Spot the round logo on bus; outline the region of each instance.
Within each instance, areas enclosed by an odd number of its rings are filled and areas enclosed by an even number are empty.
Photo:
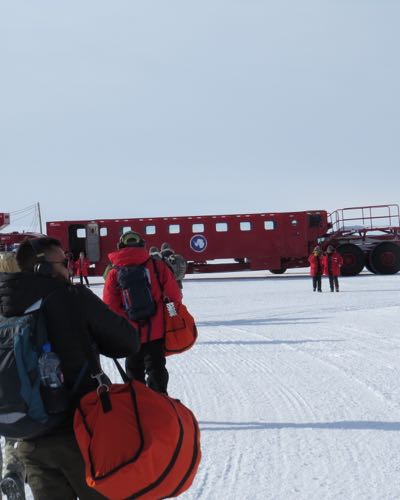
[[[202,252],[206,249],[207,245],[207,240],[203,235],[199,234],[193,236],[190,241],[190,247],[193,251],[198,252]]]

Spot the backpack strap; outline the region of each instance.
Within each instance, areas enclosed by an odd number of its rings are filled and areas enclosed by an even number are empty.
[[[156,277],[160,290],[162,294],[163,302],[169,301],[168,297],[165,296],[164,292],[164,288],[161,282],[160,277],[158,266],[156,264],[155,259],[151,259],[153,264],[154,274],[155,272]]]
[[[87,359],[81,370],[73,389],[77,390],[88,368],[90,373],[90,377],[98,383],[97,392],[101,402],[103,410],[105,413],[112,410],[110,399],[108,395],[109,386],[105,381],[106,376],[103,371],[99,362],[98,358],[95,354],[91,337],[88,333],[86,328],[83,314],[83,310],[79,301],[77,292],[78,288],[74,287],[73,289],[73,293],[75,304],[74,310],[76,311],[78,322],[82,327],[83,331],[83,335],[80,335],[81,344]]]
[[[44,297],[41,298],[28,307],[24,312],[23,315],[33,314],[37,314],[36,326],[34,332],[34,341],[36,346],[42,347],[44,344],[49,342],[47,331],[47,325],[45,316],[43,311],[43,307],[50,298],[59,290],[64,287],[58,286],[50,292]]]
[[[58,286],[43,298],[40,299],[30,306],[24,311],[24,315],[28,314],[37,313],[37,321],[35,329],[35,345],[42,346],[49,341],[47,330],[47,325],[45,315],[43,311],[43,307],[51,296],[52,297],[58,290],[65,287]],[[71,390],[67,391],[72,399],[77,392],[81,384],[89,366],[89,361],[86,361],[82,367],[74,384]],[[76,288],[71,287],[74,292],[74,298],[78,299],[75,293]],[[97,361],[93,353],[93,357],[97,363]],[[76,302],[78,304],[77,299]],[[86,347],[85,352],[86,354]]]

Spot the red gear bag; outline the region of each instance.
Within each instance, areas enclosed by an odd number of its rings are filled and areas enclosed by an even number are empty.
[[[180,303],[166,302],[164,305],[164,320],[165,326],[164,349],[165,356],[181,353],[191,348],[196,341],[198,334],[196,325],[193,317],[189,312],[184,304]],[[170,303],[177,314],[171,315],[170,310]]]
[[[192,412],[179,401],[154,391],[139,382],[131,381],[124,384],[112,384],[106,389],[99,387],[98,391],[92,391],[83,397],[75,413],[74,422],[75,435],[85,463],[86,479],[87,484],[109,499],[116,500],[131,498],[146,500],[175,497],[190,487],[197,472],[201,456],[199,426]]]

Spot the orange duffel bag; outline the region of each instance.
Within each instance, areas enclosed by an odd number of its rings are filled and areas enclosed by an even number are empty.
[[[87,484],[109,499],[116,500],[131,498],[152,500],[177,496],[190,487],[196,474],[201,457],[200,444],[200,433],[198,424],[192,412],[177,400],[156,392],[139,382],[132,381],[124,384],[112,384],[107,388],[102,386],[83,397],[75,413],[74,422],[75,435],[85,463]]]
[[[164,349],[165,356],[181,353],[191,348],[196,341],[198,334],[196,325],[193,317],[189,312],[184,304],[171,302],[167,301],[164,305],[164,322],[165,326]]]

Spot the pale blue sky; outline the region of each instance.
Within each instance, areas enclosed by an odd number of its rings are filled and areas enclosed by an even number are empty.
[[[281,211],[339,208],[345,206],[399,202],[400,128],[400,29],[400,2],[396,0],[201,0],[114,1],[94,0],[65,2],[0,0],[0,142],[1,196],[0,211],[13,211],[39,200],[45,220]]]

